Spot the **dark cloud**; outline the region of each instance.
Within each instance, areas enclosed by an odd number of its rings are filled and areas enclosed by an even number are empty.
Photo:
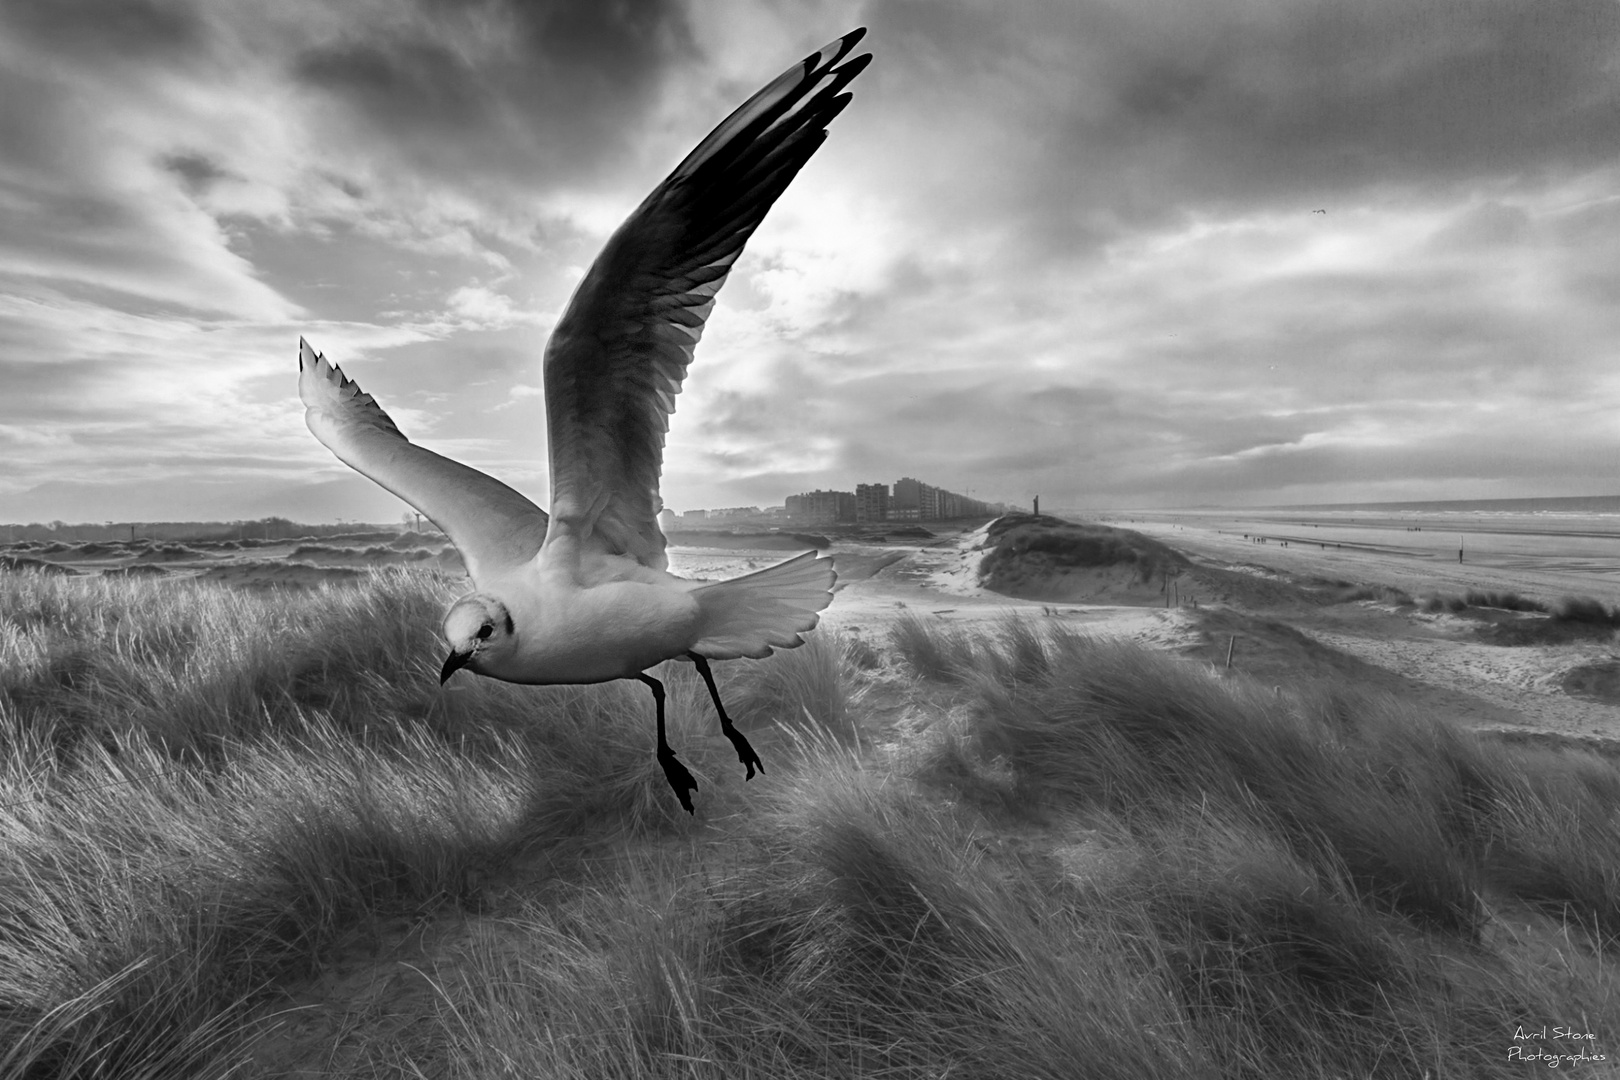
[[[408,132],[415,139],[426,141],[443,138],[447,132],[465,131],[470,124],[482,128],[489,120],[496,101],[495,88],[486,82],[475,66],[441,43],[429,40],[404,40],[384,46],[371,41],[341,42],[309,49],[297,59],[295,71],[298,78],[343,99],[373,123],[396,135]]]
[[[150,310],[152,303],[199,312],[273,312],[282,307],[280,299],[231,262],[207,231],[180,239],[175,214],[153,215],[148,208],[95,188],[0,186],[10,205],[0,220],[0,249],[8,270],[85,284],[108,292],[107,303],[122,310]]]
[[[1367,194],[1512,183],[1529,184],[1610,163],[1620,154],[1620,81],[1614,78],[1613,57],[1620,48],[1620,8],[1607,0],[1573,0],[1553,5],[1504,0],[1463,4],[1410,4],[1404,0],[1208,5],[1052,0],[1015,21],[979,4],[898,0],[874,10],[874,40],[893,42],[878,79],[896,103],[895,120],[932,133],[937,114],[979,116],[952,136],[974,144],[975,167],[967,174],[925,168],[947,146],[916,146],[926,184],[956,189],[927,204],[958,211],[972,200],[996,200],[1022,214],[1048,247],[1084,250],[1129,228],[1190,213],[1290,206],[1306,210],[1359,204]]]
[[[207,35],[207,25],[191,4],[174,0],[8,0],[0,9],[0,22],[31,39],[35,47],[101,60],[172,59],[197,49]]]
[[[548,0],[424,1],[415,17],[384,28],[355,26],[338,39],[306,47],[292,62],[296,77],[349,112],[355,136],[449,182],[472,182],[494,173],[537,183],[594,176],[607,164],[621,162],[636,139],[669,68],[692,60],[695,52],[681,6],[669,0]]]
[[[160,160],[161,167],[177,176],[190,193],[203,194],[220,181],[235,175],[220,165],[216,160],[202,152],[166,154]]]
[[[319,229],[290,230],[247,219],[230,222],[230,247],[269,279],[278,283],[284,296],[329,319],[365,321],[387,318],[386,313],[410,312],[412,321],[442,308],[448,292],[489,269],[474,253],[449,251],[427,254],[399,242],[409,237],[387,237],[366,232],[359,223],[339,220],[321,222]]]

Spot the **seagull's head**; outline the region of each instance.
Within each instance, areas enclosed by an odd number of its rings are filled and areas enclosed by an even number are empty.
[[[515,646],[514,625],[507,607],[497,599],[485,593],[472,593],[456,601],[444,618],[442,630],[452,650],[441,671],[441,685],[459,668],[466,666],[476,672],[492,658],[497,658]]]

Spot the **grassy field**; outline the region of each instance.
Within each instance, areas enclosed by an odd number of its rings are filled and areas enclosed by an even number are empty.
[[[1620,914],[1620,768],[1591,754],[1489,743],[1332,678],[1273,688],[1132,646],[1079,637],[1051,619],[1008,622],[986,637],[908,616],[880,635],[827,635],[764,663],[718,665],[723,695],[770,770],[748,785],[693,671],[669,669],[671,740],[700,781],[696,820],[680,812],[654,760],[651,698],[639,684],[539,689],[461,676],[440,690],[435,626],[451,591],[432,572],[401,568],[318,590],[238,592],[207,583],[0,573],[0,1077],[554,1077],[1522,1077],[1558,1053],[1608,1057],[1559,1063],[1575,1075],[1606,1075],[1620,1050],[1620,994],[1613,961]],[[1594,1034],[1591,1040],[1514,1038],[1544,1028]]]

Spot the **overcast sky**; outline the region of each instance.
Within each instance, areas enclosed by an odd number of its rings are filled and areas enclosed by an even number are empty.
[[[721,294],[674,417],[663,480],[671,508],[777,503],[795,491],[910,475],[981,498],[1093,507],[1559,495],[1620,492],[1620,7],[1612,0],[1229,0],[882,0],[687,0],[5,0],[0,28],[0,520],[242,518],[396,520],[404,506],[336,461],[306,430],[295,387],[300,333],[373,393],[410,437],[548,501],[539,363],[544,340],[575,282],[622,216],[733,106],[804,53],[860,24],[875,57],[827,142],[765,221]]]

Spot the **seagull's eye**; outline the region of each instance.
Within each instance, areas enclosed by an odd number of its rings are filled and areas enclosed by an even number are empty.
[[[493,632],[493,624],[483,624],[475,636],[480,640],[484,640],[489,638]]]

